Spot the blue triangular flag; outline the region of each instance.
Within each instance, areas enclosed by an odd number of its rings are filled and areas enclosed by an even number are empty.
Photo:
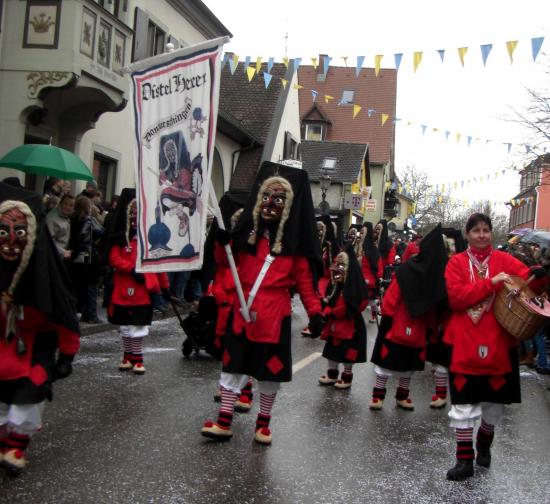
[[[403,54],[404,53],[395,53],[394,56],[395,66],[397,71],[398,71],[400,66]]]
[[[232,75],[234,74],[236,70],[238,65],[238,61],[235,61],[234,58],[230,58],[229,62],[230,70],[230,71]]]
[[[472,136],[467,136],[467,144],[469,148],[470,145],[472,140]]]
[[[246,56],[244,65],[243,69],[246,74],[247,70],[247,69],[250,63],[251,59],[251,57],[250,56]]]
[[[510,154],[511,146],[513,144],[509,143],[505,143],[503,144],[507,146],[507,150],[508,154]]]
[[[230,53],[225,53],[222,61],[221,68],[223,69],[228,62],[229,61]]]
[[[269,73],[270,74],[274,64],[274,57],[270,57],[268,61],[267,73]]]
[[[324,58],[323,64],[324,68],[324,75],[326,79],[326,77],[330,63],[332,59],[331,57],[325,55],[323,58]]]
[[[445,131],[445,138],[447,142],[450,134],[450,131]]]
[[[362,67],[365,57],[366,56],[357,56],[356,72],[356,76],[358,77]]]
[[[375,109],[368,109],[368,117],[371,117],[373,113],[377,112],[376,111]]]
[[[445,49],[441,49],[436,51],[438,52],[438,53],[441,59],[442,64],[444,61]]]
[[[422,135],[424,135],[426,131],[427,126],[422,124],[421,126],[422,130]]]
[[[537,37],[531,39],[533,60],[536,61],[536,59],[538,55],[544,40],[544,37]]]
[[[401,118],[395,117],[393,119],[394,124],[398,122],[399,121],[401,121]]]
[[[486,62],[489,55],[492,49],[492,44],[484,44],[480,46],[482,55],[483,63],[484,67],[486,64]]]
[[[314,103],[318,95],[318,91],[312,89],[311,92],[312,97],[313,101]]]
[[[292,60],[293,64],[293,72],[296,72],[298,69],[301,63],[301,58],[295,58]]]
[[[267,72],[263,72],[264,82],[265,88],[267,89],[271,81],[272,77],[272,75]]]

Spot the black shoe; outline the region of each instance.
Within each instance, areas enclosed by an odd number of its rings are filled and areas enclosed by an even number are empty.
[[[476,449],[477,453],[476,460],[477,465],[484,467],[489,468],[491,463],[491,452],[490,447],[488,448],[483,448],[478,444],[476,444]]]
[[[464,460],[458,459],[455,466],[448,471],[446,476],[448,480],[456,481],[460,481],[473,476],[474,472],[473,467],[473,460]]]

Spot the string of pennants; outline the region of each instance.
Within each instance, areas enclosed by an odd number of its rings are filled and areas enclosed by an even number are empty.
[[[506,148],[509,156],[514,142],[501,142],[492,139],[469,135],[425,124],[419,124],[423,137],[428,132],[436,134],[441,133],[447,143],[451,137],[458,143],[465,139],[467,147],[476,142],[486,146],[492,142],[499,142]],[[276,58],[270,57],[267,62],[267,71],[262,71],[262,58],[258,56],[254,64],[251,57],[247,56],[243,62],[243,68],[247,75],[249,83],[257,75],[263,75],[265,89],[268,88],[273,77],[271,72]],[[379,114],[381,128],[391,119],[392,124],[402,123],[408,126],[418,125],[418,123],[397,117],[393,117],[389,114],[370,108],[366,108],[368,117]],[[231,53],[225,53],[222,63],[222,68],[229,63],[231,75],[234,74],[240,62],[238,55]],[[539,54],[545,37],[535,37],[531,39],[532,59],[535,63]],[[302,62],[302,58],[283,58],[283,63],[287,68],[292,64],[293,72],[297,71]],[[494,44],[482,44],[480,48],[484,66],[485,66]],[[505,42],[511,63],[513,63],[513,56],[518,44],[517,40]],[[381,63],[384,55],[379,54],[374,56],[374,64],[375,76],[379,75]],[[422,60],[423,51],[413,53],[414,69],[415,73]],[[460,47],[457,52],[463,67],[469,47]],[[358,77],[365,61],[365,56],[357,56],[356,71],[356,77]],[[331,56],[323,56],[323,69],[326,77],[332,60]],[[399,70],[404,53],[394,53],[395,70]],[[353,104],[352,115],[353,120],[362,112],[364,107],[358,104]],[[336,97],[326,94],[321,96],[326,104],[330,103]],[[315,102],[319,96],[319,91],[311,89],[312,102]],[[443,64],[445,58],[445,50],[437,50]],[[532,152],[532,147],[527,144],[518,144],[525,148],[526,153]],[[317,69],[318,63],[318,58],[311,58],[312,65]],[[283,88],[289,84],[288,79],[280,78]],[[298,82],[292,85],[297,90],[304,89]],[[342,57],[347,67],[348,57]]]
[[[511,199],[509,202],[505,202],[508,204],[508,203],[513,207],[523,206],[523,205],[534,202],[536,200],[535,199],[532,195],[528,197]]]

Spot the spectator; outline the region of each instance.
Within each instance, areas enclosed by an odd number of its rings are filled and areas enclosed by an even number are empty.
[[[59,253],[63,259],[68,261],[71,257],[71,253],[69,246],[71,224],[70,219],[73,214],[75,206],[75,198],[71,195],[64,195],[61,199],[59,206],[51,210],[47,215],[46,222],[52,237]]]
[[[57,207],[60,201],[60,198],[56,196],[50,196],[52,195],[48,196],[43,197],[43,203],[45,212],[48,213]]]
[[[102,193],[98,189],[92,199],[92,216],[102,225],[104,225],[105,218],[107,214],[102,204]]]
[[[54,196],[58,198],[62,196],[64,185],[64,181],[60,179],[54,177],[50,177],[45,183],[44,192],[44,196]]]
[[[98,186],[96,180],[92,180],[87,182],[85,188],[80,195],[83,196],[87,197],[88,199],[92,200],[96,194],[98,190]]]

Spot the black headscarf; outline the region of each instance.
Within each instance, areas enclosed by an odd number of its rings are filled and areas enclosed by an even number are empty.
[[[439,224],[420,241],[420,252],[402,264],[395,273],[405,304],[410,315],[416,317],[424,315],[447,297],[445,284],[444,273],[447,262],[447,253],[442,239],[441,225]]]
[[[121,193],[117,206],[109,223],[109,227],[105,229],[103,243],[104,256],[107,260],[110,249],[115,245],[123,246],[126,245],[127,236],[126,238],[128,220],[127,213],[127,209],[131,201],[136,198],[136,190],[133,188],[124,188]]]
[[[316,221],[321,222],[325,225],[325,229],[324,242],[322,245],[322,250],[326,246],[328,246],[330,252],[327,258],[328,263],[326,266],[330,266],[336,256],[340,251],[341,247],[339,246],[335,235],[334,230],[330,216],[326,215],[318,216]]]
[[[356,256],[352,244],[346,244],[343,251],[348,255],[349,262],[343,289],[343,293],[347,308],[347,317],[352,318],[359,314],[362,302],[368,298],[368,289],[363,276],[362,271]],[[337,296],[334,296],[328,304],[332,306],[335,304]],[[327,287],[328,292],[332,289],[332,284]]]
[[[378,242],[378,249],[382,258],[385,259],[388,255],[393,245],[391,240],[389,239],[388,234],[387,222],[385,219],[381,219],[378,224],[382,224],[382,230],[379,235]]]
[[[310,262],[315,273],[322,272],[322,263],[311,191],[308,174],[303,170],[265,161],[262,165],[257,175],[252,189],[242,215],[232,233],[235,250],[255,251],[256,246],[248,243],[249,236],[253,230],[253,210],[256,204],[258,192],[263,182],[269,177],[276,176],[285,178],[292,187],[294,195],[289,216],[284,226],[281,256],[292,256],[296,255],[306,257]],[[259,237],[261,236],[263,224],[260,219]]]
[[[366,235],[363,242],[363,255],[368,258],[369,263],[371,271],[376,278],[378,271],[378,265],[380,257],[380,253],[374,242],[374,235],[373,226],[371,222],[366,222],[362,225],[367,229]]]
[[[47,227],[41,196],[39,194],[0,182],[0,203],[9,200],[21,201],[27,205],[35,216],[37,223],[34,248],[28,264],[14,290],[13,301],[14,305],[29,306],[35,308],[46,315],[49,321],[58,324],[75,333],[79,333],[79,326],[76,314],[75,301],[71,282]],[[13,272],[13,268],[5,264],[0,258],[0,280],[2,284],[2,290],[9,286],[5,283],[10,281],[9,274]]]
[[[445,236],[454,240],[456,253],[464,252],[467,248],[467,245],[462,233],[459,229],[451,228],[442,228],[441,231]]]

